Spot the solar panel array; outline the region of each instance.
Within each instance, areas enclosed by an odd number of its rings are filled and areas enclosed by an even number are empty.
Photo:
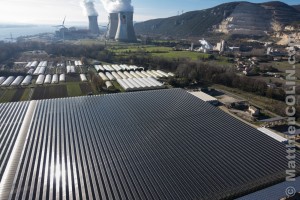
[[[250,194],[237,199],[238,200],[272,200],[281,199],[287,195],[286,193],[286,189],[289,188],[293,187],[294,188],[299,192],[300,184],[300,177],[299,177],[294,180],[296,181],[289,181],[283,182],[267,188]],[[294,200],[297,200],[297,198],[294,198]]]
[[[0,183],[2,179],[2,178],[12,151],[16,140],[26,112],[29,104],[29,102],[22,102],[20,103],[12,103],[0,104]]]
[[[278,142],[205,102],[180,89],[154,91],[86,97],[46,100],[38,101],[29,130],[28,135],[10,194],[10,199],[211,199],[232,198],[275,183],[284,179],[286,166],[285,147]]]

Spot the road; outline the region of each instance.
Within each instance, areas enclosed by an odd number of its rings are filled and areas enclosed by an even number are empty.
[[[250,99],[246,99],[231,92],[226,91],[221,89],[216,89],[219,91],[220,91],[225,94],[232,97],[242,101],[247,101],[252,105],[256,107],[260,108],[262,107],[252,102],[251,101]],[[264,109],[263,111],[268,114],[275,117],[281,117],[281,116],[268,110],[266,110]]]
[[[252,102],[251,101],[250,99],[246,99],[239,96],[231,92],[225,91],[227,90],[217,89],[219,91],[231,97],[238,99],[238,100],[247,101],[252,105],[257,107],[260,108],[260,106]],[[263,111],[267,114],[274,117],[283,117],[279,115],[268,110],[263,109],[262,111]],[[296,125],[299,126],[300,126],[300,123],[296,122]],[[285,115],[284,117],[286,117]]]

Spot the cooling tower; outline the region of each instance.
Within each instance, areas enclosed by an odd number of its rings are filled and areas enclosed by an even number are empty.
[[[118,26],[118,13],[110,13],[109,18],[109,23],[108,27],[107,36],[105,36],[109,39],[115,39],[116,34]]]
[[[98,35],[100,32],[97,19],[97,16],[91,16],[87,17],[89,18],[89,29],[92,34]]]
[[[118,26],[115,38],[116,41],[125,42],[135,42],[137,41],[133,25],[133,12],[122,12],[118,13]]]

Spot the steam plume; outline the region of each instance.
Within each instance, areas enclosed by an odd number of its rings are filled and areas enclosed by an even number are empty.
[[[98,16],[98,12],[96,10],[94,5],[95,1],[96,0],[82,0],[81,3],[81,5],[84,9],[84,14],[88,16]]]
[[[125,12],[133,12],[133,6],[131,4],[131,0],[101,0],[102,4],[103,2],[104,7],[108,13],[112,13]]]

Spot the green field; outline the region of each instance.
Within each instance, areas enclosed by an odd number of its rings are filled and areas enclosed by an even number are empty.
[[[148,53],[155,52],[167,52],[172,51],[172,48],[168,47],[164,47],[150,46],[114,46],[116,47],[111,47],[110,50],[116,53],[131,53],[146,52],[150,52]]]
[[[168,47],[147,46],[146,46],[130,46],[126,47],[114,47],[109,49],[114,52],[118,56],[140,55],[144,55],[146,54],[151,55],[155,57],[160,57],[169,59],[186,58],[190,60],[208,59],[209,55],[210,54],[201,53],[197,52],[183,51],[174,51],[172,48]]]
[[[3,91],[2,95],[0,97],[0,103],[10,102],[14,96],[16,92],[16,90],[14,89],[5,89],[7,90]]]
[[[68,83],[67,85],[67,89],[68,95],[69,97],[82,96],[82,93],[80,88],[79,83]]]
[[[30,88],[26,88],[20,100],[23,101],[31,100],[29,98],[30,91],[31,89]]]
[[[210,56],[207,54],[195,52],[183,51],[170,51],[166,53],[152,53],[153,57],[154,56],[165,58],[171,59],[184,58],[191,60],[195,60],[206,59]]]

